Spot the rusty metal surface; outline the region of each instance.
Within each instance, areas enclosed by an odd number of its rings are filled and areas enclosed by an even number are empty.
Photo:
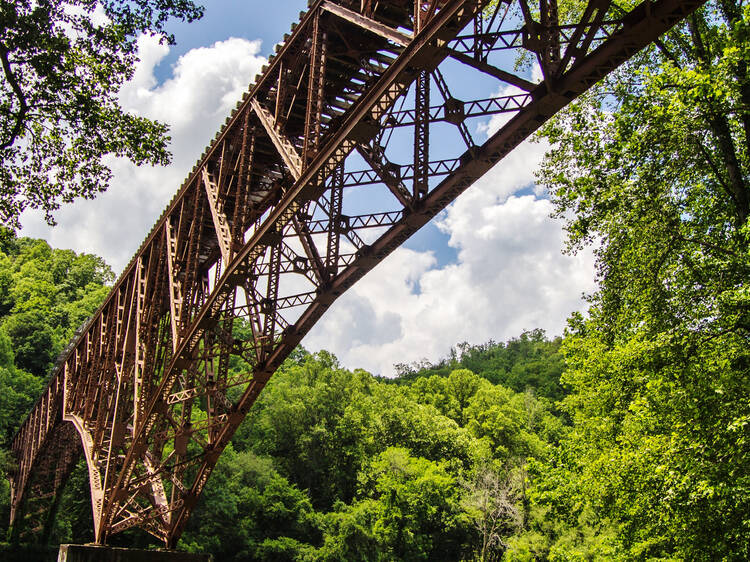
[[[703,0],[647,0],[622,18],[608,0],[591,0],[572,21],[559,22],[556,0],[495,2],[487,0],[314,0],[236,108],[143,243],[98,312],[83,327],[62,358],[47,389],[11,444],[18,465],[12,476],[12,522],[29,522],[31,497],[55,497],[81,450],[89,472],[96,541],[102,543],[112,534],[137,526],[174,547],[218,458],[272,374],[333,301],[565,105],[702,4]],[[482,75],[497,81],[497,90],[515,88],[491,99],[466,100],[456,97],[442,67],[457,64],[469,77]],[[544,78],[538,83],[498,63],[498,53],[524,54],[537,62]],[[473,139],[469,120],[504,113],[508,119],[482,144]],[[450,128],[454,155],[430,161],[430,135],[446,135]],[[368,202],[366,213],[346,214],[352,200]]]

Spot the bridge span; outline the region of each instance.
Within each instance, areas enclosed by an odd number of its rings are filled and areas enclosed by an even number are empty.
[[[154,226],[100,308],[81,328],[62,356],[48,386],[11,444],[17,465],[11,476],[13,526],[20,532],[47,529],[65,480],[82,453],[87,462],[96,542],[138,526],[174,548],[218,458],[273,373],[330,305],[344,292],[562,108],[698,7],[706,0],[646,0],[628,12],[610,0],[588,0],[558,13],[557,0],[313,0],[225,123]],[[480,77],[498,82],[494,98],[466,99],[466,84]],[[477,143],[475,122],[503,114],[498,131]],[[521,56],[539,66],[542,78],[536,82],[513,65]],[[440,154],[435,157],[431,136],[440,135]]]

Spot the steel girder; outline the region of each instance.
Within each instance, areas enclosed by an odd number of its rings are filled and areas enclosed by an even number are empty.
[[[31,520],[30,497],[56,497],[80,450],[88,465],[96,541],[137,525],[174,548],[218,458],[274,371],[337,298],[559,110],[700,5],[705,0],[647,0],[625,15],[608,0],[590,0],[573,21],[558,22],[556,1],[424,0],[315,0],[301,17],[191,172],[95,315],[81,328],[57,364],[50,383],[11,445],[18,464],[12,475],[12,523]],[[490,76],[507,92],[490,99],[468,101],[455,98],[440,70],[449,60],[471,73]],[[538,84],[498,63],[492,56],[505,52],[530,54],[540,67],[543,78]],[[442,124],[455,132],[454,155],[446,159],[429,161],[430,129]],[[509,117],[484,143],[476,143],[467,125],[471,119],[503,112]],[[400,149],[392,140],[395,130],[409,130],[413,151]],[[367,214],[344,214],[352,197],[368,201]]]

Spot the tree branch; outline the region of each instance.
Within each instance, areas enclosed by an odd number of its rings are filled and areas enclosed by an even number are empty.
[[[678,234],[675,234],[676,238],[686,243],[690,243],[695,244],[722,254],[728,256],[738,259],[742,259],[744,257],[730,250],[723,248],[712,243]]]
[[[12,146],[22,131],[24,123],[29,107],[22,89],[12,70],[8,55],[9,51],[5,45],[0,42],[0,58],[5,76],[19,102],[20,107],[15,116],[15,123],[11,131],[10,137],[0,145],[0,151]]]
[[[740,224],[744,224],[750,215],[750,199],[737,155],[735,144],[731,134],[731,129],[725,115],[719,114],[714,108],[710,108],[707,117],[708,123],[717,142],[717,146],[725,165],[729,180],[729,186],[736,209]],[[707,51],[700,33],[698,18],[694,13],[688,20],[688,25],[696,50],[696,54],[704,70],[710,66],[710,55]]]

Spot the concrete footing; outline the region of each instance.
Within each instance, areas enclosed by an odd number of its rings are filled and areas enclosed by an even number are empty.
[[[84,545],[62,544],[59,549],[58,562],[213,562],[213,556],[206,554],[191,554],[177,551],[157,550],[142,550],[92,545]]]

